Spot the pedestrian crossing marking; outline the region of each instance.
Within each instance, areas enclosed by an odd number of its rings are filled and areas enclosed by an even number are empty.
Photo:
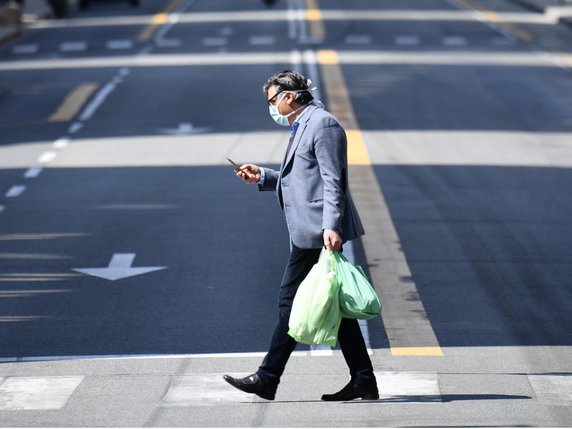
[[[539,401],[540,402],[548,405],[572,407],[572,376],[568,375],[529,375],[528,378]]]
[[[254,395],[246,393],[234,388],[224,381],[222,373],[208,374],[176,376],[172,377],[169,389],[159,405],[169,407],[208,406],[219,403],[248,403],[253,402]],[[233,375],[239,378],[247,376],[248,374]]]
[[[7,411],[30,410],[51,410],[63,408],[72,394],[82,381],[84,376],[68,377],[61,377],[53,376],[51,377],[10,377],[0,378],[0,411]]]
[[[442,402],[438,379],[438,374],[434,373],[393,372],[375,372],[379,392],[381,400],[401,402]]]
[[[223,373],[210,373],[206,374],[199,374],[176,376],[172,378],[168,391],[161,401],[160,406],[169,407],[210,406],[215,404],[226,403],[244,404],[258,400],[256,396],[241,391],[227,384],[223,379]],[[413,403],[418,402],[442,402],[437,373],[395,372],[375,372],[380,396],[380,400],[384,401]],[[250,374],[233,374],[234,377],[241,378]]]

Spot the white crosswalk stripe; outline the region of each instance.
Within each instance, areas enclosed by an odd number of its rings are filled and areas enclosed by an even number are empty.
[[[257,399],[252,395],[246,394],[229,386],[223,379],[221,373],[211,373],[177,376],[172,378],[170,386],[160,405],[168,407],[209,406],[222,403],[239,403],[252,402]],[[375,372],[381,400],[400,402],[405,401],[409,403],[422,402],[441,402],[441,396],[437,373],[391,372]],[[235,377],[244,377],[249,374],[234,374]]]
[[[572,376],[568,375],[529,375],[528,378],[534,390],[539,402],[549,405],[556,406],[561,406],[572,407]]]
[[[30,410],[50,410],[63,408],[72,394],[82,381],[83,377],[79,376],[67,377],[61,377],[54,376],[50,377],[12,377],[0,378],[0,410],[5,411]]]
[[[207,406],[222,402],[229,403],[236,403],[253,402],[253,395],[245,393],[231,387],[223,380],[222,374],[206,374],[177,376],[172,378],[169,390],[164,397],[160,405],[168,407]],[[249,374],[240,374],[235,377],[244,377]]]

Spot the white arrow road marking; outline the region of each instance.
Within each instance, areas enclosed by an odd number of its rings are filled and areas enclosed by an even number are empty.
[[[185,135],[201,133],[205,132],[209,130],[209,128],[203,127],[195,127],[190,123],[180,123],[178,128],[168,129],[160,129],[159,132],[163,134],[176,135]]]
[[[73,271],[113,281],[125,278],[139,275],[161,270],[168,268],[166,267],[131,267],[136,255],[133,253],[123,254],[119,253],[113,255],[108,267],[102,268],[72,268]]]

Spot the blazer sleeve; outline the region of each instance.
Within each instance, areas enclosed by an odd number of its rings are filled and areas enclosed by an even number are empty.
[[[316,134],[314,147],[317,160],[323,182],[323,218],[322,229],[331,229],[343,235],[342,227],[343,215],[345,211],[346,199],[346,190],[347,184],[345,179],[347,171],[347,141],[345,133],[343,129],[332,117],[324,119]]]
[[[258,185],[260,191],[276,191],[279,174],[279,172],[269,168],[263,168],[264,172],[264,181],[262,185]]]

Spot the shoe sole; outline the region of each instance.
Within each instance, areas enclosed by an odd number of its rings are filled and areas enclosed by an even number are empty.
[[[243,392],[250,394],[254,394],[259,397],[266,400],[272,401],[275,399],[275,395],[265,395],[253,391],[249,391],[248,387],[236,385],[230,378],[227,378],[227,376],[223,376],[223,379],[229,384],[235,388]]]

